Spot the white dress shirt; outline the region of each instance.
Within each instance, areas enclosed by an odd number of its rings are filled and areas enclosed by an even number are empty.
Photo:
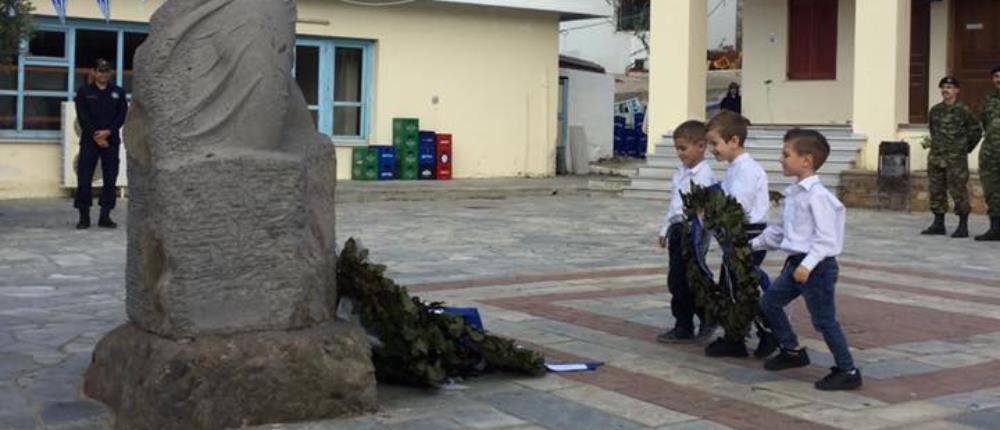
[[[733,197],[739,202],[747,216],[749,224],[766,223],[770,207],[770,200],[767,175],[762,166],[748,154],[744,153],[731,162],[723,182],[722,187],[726,194]]]
[[[761,235],[751,241],[751,246],[755,249],[779,249],[792,254],[807,254],[800,264],[811,270],[825,258],[839,255],[843,248],[846,218],[844,205],[822,184],[818,175],[814,175],[786,188],[784,206],[778,223],[767,227]]]
[[[693,168],[687,168],[683,164],[673,176],[672,187],[672,196],[670,202],[668,211],[663,220],[660,232],[660,237],[665,237],[668,229],[671,224],[681,222],[684,217],[681,193],[686,194],[690,192],[692,182],[703,187],[707,187],[715,184],[716,182],[711,168],[707,161],[703,160]]]

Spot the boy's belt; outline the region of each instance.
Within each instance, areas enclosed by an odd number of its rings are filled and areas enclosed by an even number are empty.
[[[744,227],[748,236],[754,237],[761,234],[767,227],[767,223],[746,223]]]

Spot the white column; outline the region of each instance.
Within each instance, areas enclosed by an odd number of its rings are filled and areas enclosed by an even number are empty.
[[[879,142],[897,139],[898,124],[907,122],[909,105],[909,75],[911,0],[856,0],[855,5],[855,57],[853,111],[853,127],[855,132],[866,135],[868,140],[859,157],[859,168],[872,170],[876,169]]]
[[[649,151],[653,152],[662,135],[687,119],[704,119],[705,113],[707,74],[707,0],[651,0],[649,75],[649,101],[647,117],[650,140]]]

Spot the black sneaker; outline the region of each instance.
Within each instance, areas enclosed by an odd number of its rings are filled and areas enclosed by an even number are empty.
[[[657,336],[657,341],[663,343],[694,343],[694,335],[689,331],[674,328]]]
[[[856,368],[846,371],[840,369],[836,367],[831,367],[831,373],[815,383],[815,388],[825,391],[854,390],[860,388],[863,384],[860,370]]]
[[[779,354],[765,362],[764,367],[766,370],[773,371],[777,371],[808,366],[810,362],[809,356],[804,348],[800,350],[787,350],[781,347]]]
[[[754,357],[762,359],[770,356],[779,348],[779,344],[776,336],[769,332],[762,330],[758,332],[759,342],[754,352]]]
[[[699,328],[698,332],[695,336],[695,340],[699,343],[705,342],[711,338],[717,330],[718,326],[714,324],[702,324]]]
[[[744,358],[749,356],[748,352],[745,345],[742,341],[731,341],[722,337],[708,345],[705,349],[706,356],[713,357],[727,357]]]

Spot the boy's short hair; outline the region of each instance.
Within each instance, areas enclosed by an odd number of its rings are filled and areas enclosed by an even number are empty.
[[[703,122],[695,120],[689,120],[681,124],[673,131],[672,136],[675,141],[678,139],[684,139],[693,142],[704,140],[707,130],[706,126]]]
[[[708,123],[707,128],[710,131],[717,131],[724,140],[728,141],[736,135],[739,139],[739,145],[743,147],[747,139],[749,122],[746,118],[739,114],[728,110],[723,110],[712,118]]]
[[[814,161],[814,170],[818,171],[828,158],[830,151],[830,146],[825,136],[816,130],[795,128],[788,131],[784,136],[784,142],[791,142],[794,149],[798,154],[803,156],[808,155],[813,157]]]

